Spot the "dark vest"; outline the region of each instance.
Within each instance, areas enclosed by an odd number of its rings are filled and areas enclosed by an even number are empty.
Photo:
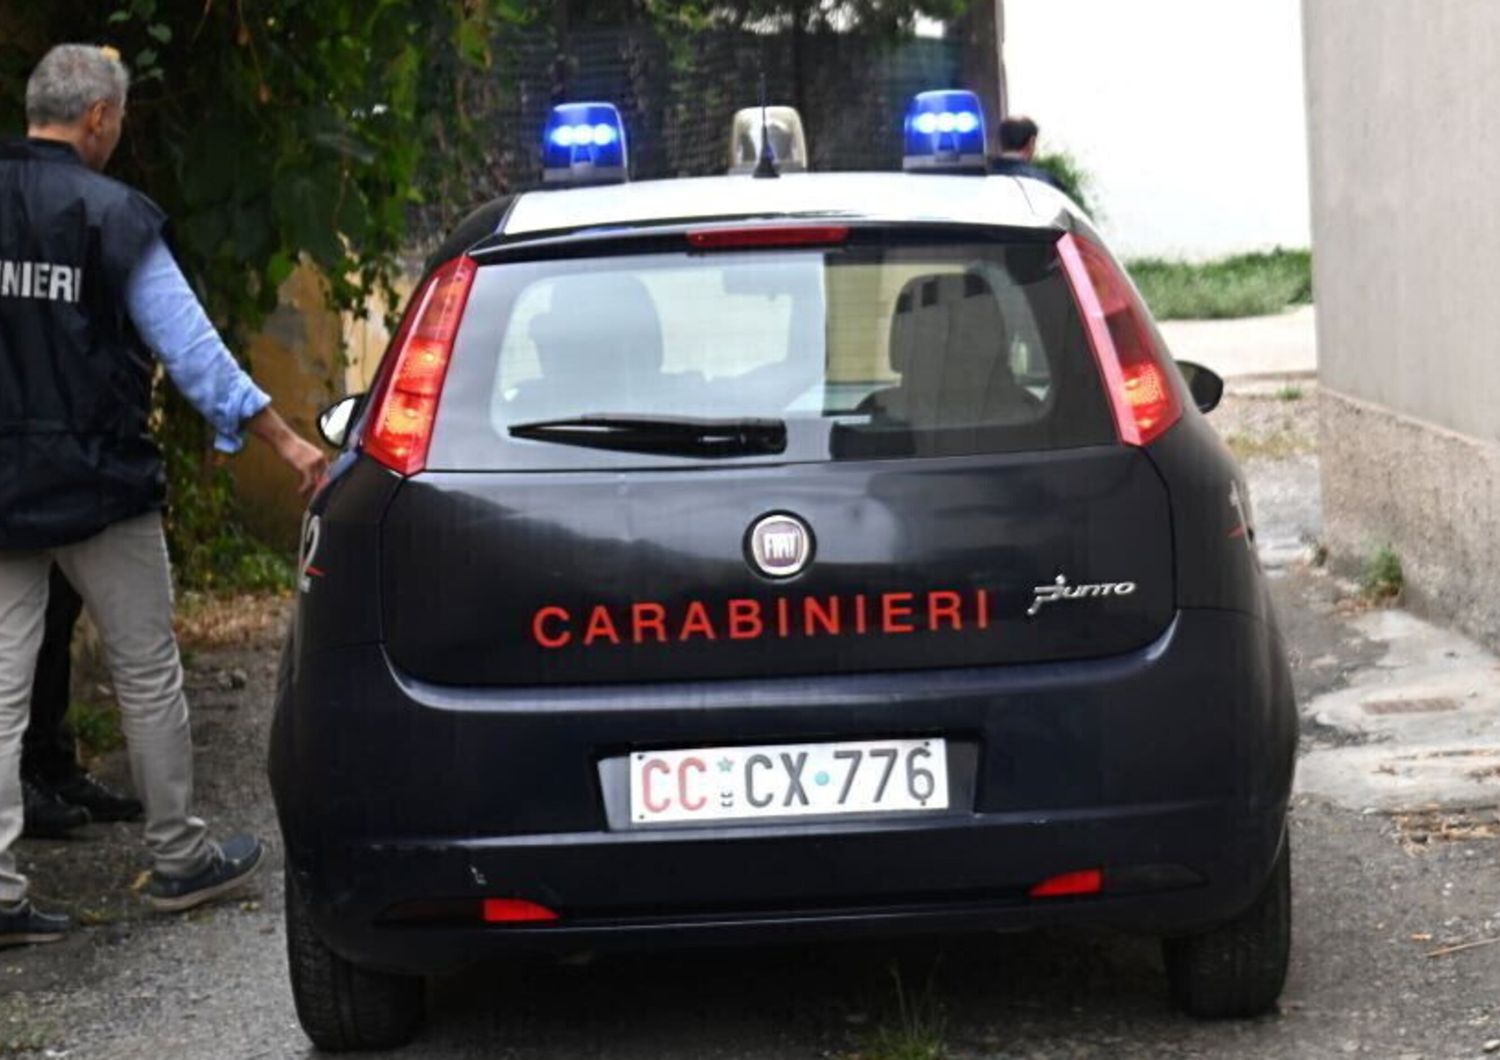
[[[0,142],[0,550],[44,548],[83,540],[117,522],[160,507],[165,496],[162,457],[149,431],[154,361],[130,322],[125,298],[128,279],[148,248],[165,233],[165,215],[148,197],[85,166],[71,146],[50,140]]]

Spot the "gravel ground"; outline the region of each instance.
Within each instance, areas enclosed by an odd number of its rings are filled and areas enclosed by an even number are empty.
[[[1500,844],[1491,831],[1429,828],[1434,838],[1417,844],[1399,819],[1300,798],[1293,815],[1296,946],[1291,977],[1279,1014],[1246,1023],[1204,1024],[1181,1018],[1170,1009],[1158,949],[1147,940],[1079,932],[602,959],[590,965],[512,967],[432,984],[430,1028],[403,1056],[666,1060],[937,1056],[896,1046],[940,1042],[956,1058],[1125,1057],[1301,1058],[1363,1056],[1434,1059],[1479,1057],[1500,1035],[1500,944],[1429,957],[1446,944],[1500,937]],[[152,917],[129,894],[144,864],[133,826],[93,826],[74,842],[23,842],[18,849],[44,903],[68,907],[91,924],[59,945],[0,953],[0,1054],[112,1058],[280,1058],[312,1055],[295,1021],[284,970],[279,851],[255,892],[244,900],[181,917]],[[201,809],[217,828],[275,833],[263,764],[278,638],[270,631],[244,647],[195,651],[190,667]],[[1317,534],[1312,402],[1254,394],[1231,396],[1214,420],[1245,454],[1265,544]],[[1274,586],[1302,701],[1340,687],[1381,653],[1349,626],[1344,587],[1289,555],[1275,564]],[[1307,721],[1304,746],[1322,748],[1347,737]],[[119,778],[124,765],[115,754],[103,770]]]

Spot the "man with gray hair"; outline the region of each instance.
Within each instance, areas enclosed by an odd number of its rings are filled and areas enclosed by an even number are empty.
[[[39,62],[27,86],[28,138],[0,144],[0,945],[56,940],[71,926],[67,918],[36,911],[10,849],[23,824],[19,760],[54,562],[80,593],[101,636],[122,716],[132,774],[145,808],[145,838],[155,860],[145,899],[159,910],[184,910],[237,889],[260,867],[265,852],[260,840],[243,834],[215,844],[190,810],[193,764],[182,668],[172,628],[172,586],[160,511],[165,498],[162,457],[149,432],[154,353],[180,390],[216,429],[218,449],[237,451],[245,429],[266,441],[297,474],[304,492],[312,491],[327,469],[325,455],[290,429],[225,348],[166,246],[167,218],[146,196],[101,174],[120,141],[129,75],[113,50],[72,44],[56,47]]]

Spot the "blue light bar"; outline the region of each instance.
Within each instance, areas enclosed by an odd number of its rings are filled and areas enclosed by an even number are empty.
[[[580,185],[618,183],[628,181],[628,152],[625,130],[618,110],[613,104],[599,102],[563,104],[553,107],[544,130],[543,155],[543,182],[549,185]]]
[[[905,119],[905,146],[903,168],[909,172],[958,172],[985,173],[987,168],[985,119],[982,106],[976,93],[960,90],[942,90],[921,93],[914,97]]]

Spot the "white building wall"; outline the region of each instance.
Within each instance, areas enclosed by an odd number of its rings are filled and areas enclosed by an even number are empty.
[[[1310,128],[1315,280],[1318,304],[1325,525],[1333,554],[1354,562],[1385,545],[1402,557],[1412,603],[1455,621],[1491,644],[1500,644],[1500,285],[1500,193],[1500,126],[1494,121],[1500,90],[1500,0],[1306,0],[1304,11]]]
[[[1210,257],[1243,250],[1308,246],[1307,161],[1299,0],[1004,0],[1006,71],[1012,112],[1031,115],[1042,128],[1042,150],[1066,148],[1093,174],[1103,227],[1112,244],[1128,255]]]

